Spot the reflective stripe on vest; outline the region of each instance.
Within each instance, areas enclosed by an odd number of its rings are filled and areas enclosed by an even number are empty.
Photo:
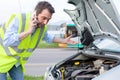
[[[10,56],[11,55],[12,55],[9,50],[8,47],[4,47],[2,43],[3,41],[0,36],[0,43],[3,47],[5,49],[6,55]]]
[[[20,29],[18,29],[19,34],[20,33],[24,31],[24,29],[26,22],[25,24],[26,18],[26,14],[21,14],[21,15],[19,18],[19,23],[21,21],[23,21],[19,24],[23,26],[21,27],[19,26]],[[10,47],[13,48],[17,53],[21,53],[26,49],[19,49],[16,47]],[[20,18],[21,17],[21,20]]]
[[[8,48],[9,47],[4,47],[2,43],[3,42],[0,36],[0,45],[2,45],[2,46],[5,50],[7,56],[11,56],[12,55]],[[20,57],[16,55],[17,56],[13,56],[17,61]]]
[[[30,57],[23,57],[22,60],[27,61],[29,58]]]
[[[34,48],[28,48],[27,51],[29,52],[33,52],[35,48],[36,48],[39,43],[39,42],[42,37],[45,27],[44,27],[40,30],[40,34],[36,43]]]
[[[24,27],[21,27],[21,30],[19,27],[18,31],[19,29],[19,33],[27,31],[29,27],[30,18],[30,14],[26,14],[26,16],[23,16],[27,18],[22,20],[24,21],[22,22],[25,22],[25,23]],[[19,51],[21,53],[25,51],[27,49],[26,44],[27,42],[28,44],[29,39],[28,39],[30,35],[27,36],[27,37],[20,41],[20,44],[15,48],[17,49],[18,47],[19,50],[23,50],[21,52]],[[25,20],[26,20],[27,21],[25,21]]]

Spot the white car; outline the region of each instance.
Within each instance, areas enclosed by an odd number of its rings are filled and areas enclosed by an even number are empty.
[[[79,33],[78,34],[80,37],[81,45],[82,43],[83,47],[82,49],[79,49],[78,53],[74,54],[74,55],[63,60],[53,66],[49,67],[45,73],[45,80],[120,80],[120,35],[120,4],[119,6],[120,0],[69,0],[68,2],[72,4],[77,7],[73,10],[69,10],[65,9],[65,11],[71,18],[75,24],[77,29]]]

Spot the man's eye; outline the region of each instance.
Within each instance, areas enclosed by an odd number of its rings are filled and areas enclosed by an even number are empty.
[[[38,17],[35,18],[38,20]]]
[[[44,20],[47,18],[43,17],[43,21]]]

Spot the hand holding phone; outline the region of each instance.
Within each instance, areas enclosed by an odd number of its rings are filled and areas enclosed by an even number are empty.
[[[31,33],[34,31],[35,27],[39,26],[38,25],[38,22],[36,14],[36,12],[33,12],[32,16],[31,14],[31,18],[28,31]]]

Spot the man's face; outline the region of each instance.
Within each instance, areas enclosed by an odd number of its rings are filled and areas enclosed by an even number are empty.
[[[48,10],[49,9],[45,9],[39,14],[38,15],[38,23],[39,21],[38,26],[41,27],[42,27],[46,24],[47,24],[50,19],[51,19],[52,15]]]

